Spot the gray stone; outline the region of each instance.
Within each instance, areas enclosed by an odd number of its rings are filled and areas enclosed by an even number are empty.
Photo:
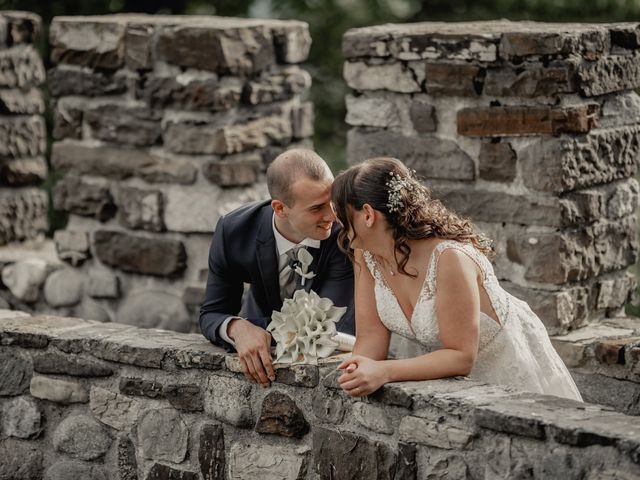
[[[125,93],[127,88],[127,76],[120,74],[114,74],[66,65],[61,65],[48,71],[47,78],[47,82],[51,95],[57,98],[65,96],[75,96],[94,97],[110,95],[115,95]]]
[[[198,460],[203,478],[203,480],[225,480],[226,461],[224,437],[224,431],[222,426],[213,424],[204,424],[201,428],[200,432],[198,454]]]
[[[44,157],[29,158],[9,159],[0,161],[0,184],[15,186],[32,185],[39,184],[46,179],[47,173],[47,165]]]
[[[60,452],[81,460],[93,460],[103,457],[108,450],[112,442],[112,439],[105,429],[96,421],[92,418],[86,415],[70,415],[63,420],[57,427],[53,435],[53,444],[55,449]]]
[[[0,478],[5,479],[34,480],[38,480],[42,479],[43,471],[43,452],[34,443],[18,441],[13,439],[7,439],[0,442],[0,457],[2,460],[0,463]]]
[[[131,430],[136,423],[137,418],[142,408],[142,404],[137,400],[97,386],[92,386],[90,393],[90,408],[95,417],[101,422],[117,430]]]
[[[254,183],[258,180],[262,167],[262,158],[256,154],[244,155],[241,158],[236,158],[221,160],[214,160],[206,162],[202,167],[202,172],[204,177],[211,182],[222,187],[234,187],[250,185]]]
[[[635,416],[640,415],[640,393],[638,390],[637,383],[614,378],[602,374],[576,371],[572,371],[571,374],[583,397],[586,402],[607,405],[624,414]]]
[[[62,459],[51,465],[46,471],[44,475],[44,480],[66,480],[70,479],[95,480],[107,480],[108,478],[103,466],[71,460]]]
[[[412,416],[406,416],[401,419],[398,431],[401,440],[412,443],[417,443],[444,449],[452,449],[461,450],[465,448],[473,436],[473,432],[464,430],[445,423],[436,422]]]
[[[232,425],[243,428],[252,427],[255,421],[252,410],[250,399],[252,386],[245,381],[231,377],[213,376],[209,380],[209,384],[205,396],[204,412],[214,417],[219,420]]]
[[[352,129],[348,132],[347,149],[347,159],[350,164],[355,164],[365,159],[380,156],[393,156],[400,159],[410,168],[414,169],[419,175],[427,178],[469,181],[475,178],[475,163],[454,141],[427,137],[408,137],[386,130],[368,131],[357,129]]]
[[[361,402],[355,402],[352,407],[351,412],[358,423],[368,429],[375,432],[389,435],[393,434],[394,430],[390,415],[382,408]]]
[[[312,102],[305,102],[299,106],[292,109],[292,135],[293,139],[298,140],[313,136],[314,132],[314,110]]]
[[[482,75],[484,72],[477,66],[469,64],[445,63],[427,63],[425,69],[425,77],[426,91],[429,95],[436,96],[478,96],[482,87]]]
[[[113,368],[104,362],[96,360],[90,357],[86,357],[69,353],[64,353],[54,349],[50,349],[44,352],[32,352],[34,371],[39,373],[69,375],[83,377],[101,377],[113,375],[114,371]]]
[[[230,73],[234,75],[244,75],[257,72],[275,63],[275,53],[271,33],[264,27],[259,25],[237,27],[233,25],[201,26],[184,25],[176,28],[164,28],[158,39],[157,51],[160,58],[171,64],[222,73]]]
[[[163,464],[156,463],[151,468],[146,476],[146,480],[198,480],[199,476],[196,472],[194,472],[176,469]]]
[[[27,90],[13,89],[0,89],[0,113],[5,114],[44,114],[44,100],[41,91],[35,87]]]
[[[87,403],[90,399],[87,391],[80,383],[46,377],[38,375],[32,378],[30,384],[30,392],[32,396],[41,399],[63,404],[80,403]]]
[[[24,439],[30,439],[37,438],[44,428],[41,410],[33,399],[21,396],[21,397],[12,398],[2,405],[2,430],[4,435]]]
[[[56,140],[60,140],[65,138],[78,139],[82,139],[82,126],[84,110],[84,105],[80,99],[66,97],[58,99],[53,109],[53,125],[52,137]]]
[[[26,44],[31,44],[36,43],[41,32],[41,25],[42,21],[40,16],[31,12],[19,11],[8,11],[4,10],[2,14],[3,18],[7,23],[7,35],[6,39],[11,45]],[[3,43],[5,38],[3,37]]]
[[[2,282],[16,298],[28,303],[35,302],[40,297],[40,289],[44,282],[48,271],[48,267],[45,261],[37,259],[27,259],[5,266],[2,270]]]
[[[437,124],[435,107],[423,101],[413,101],[410,106],[409,113],[415,131],[419,133],[427,133],[436,131],[437,127]]]
[[[602,58],[594,62],[582,62],[578,69],[579,88],[582,94],[588,97],[602,95],[608,93],[634,89],[640,87],[640,63],[635,56],[616,56],[610,55]]]
[[[154,410],[149,410],[141,414],[137,428],[138,441],[143,458],[168,461],[174,463],[180,463],[186,458],[189,433],[187,426],[178,412],[169,408]]]
[[[205,287],[201,285],[189,285],[184,288],[181,298],[184,304],[189,307],[199,307],[203,303],[205,296]]]
[[[93,272],[89,274],[87,293],[94,298],[106,298],[110,299],[119,298],[120,294],[120,284],[118,276],[108,271],[102,272]]]
[[[336,393],[328,389],[324,389],[313,396],[312,405],[314,415],[323,422],[337,424],[341,423],[344,417],[346,409],[344,404],[343,395],[339,393]]]
[[[95,255],[98,259],[106,264],[124,271],[129,272],[162,276],[173,276],[182,272],[186,266],[186,253],[183,243],[177,240],[128,234],[123,232],[104,230],[96,230],[93,239]]]
[[[88,18],[82,19],[75,19],[71,17],[56,17],[52,22],[50,28],[51,59],[54,64],[62,63],[107,69],[116,69],[122,66],[124,62],[124,48],[123,44],[125,27],[125,22],[114,20],[108,21],[105,17],[99,21],[94,21]]]
[[[296,480],[300,478],[304,478],[307,470],[307,462],[304,454],[298,453],[290,447],[286,447],[267,445],[249,445],[234,443],[231,447],[229,457],[229,480],[238,480],[252,478],[259,478],[265,480]]]
[[[138,466],[136,457],[135,446],[128,436],[123,436],[118,439],[117,450],[117,461],[119,480],[138,480]]]
[[[304,22],[296,22],[289,20],[284,22],[272,29],[277,57],[280,63],[300,63],[305,61],[308,57],[311,44],[311,39],[308,24]]]
[[[115,215],[117,208],[111,195],[109,182],[103,179],[99,178],[84,177],[69,173],[62,178],[54,187],[53,198],[55,208],[79,215],[93,217],[102,222],[107,221]]]
[[[56,169],[65,170],[71,170],[77,174],[89,174],[119,180],[138,175],[140,171],[153,175],[156,168],[156,159],[146,152],[139,149],[135,149],[101,146],[92,146],[74,141],[65,141],[63,142],[55,142],[52,147],[52,164]]]
[[[156,232],[164,231],[164,226],[162,218],[162,209],[163,207],[162,194],[159,190],[154,190],[142,189],[130,186],[120,186],[118,190],[117,199],[119,207],[119,220],[122,225],[131,229],[141,229]]]
[[[44,82],[46,76],[42,60],[34,47],[30,45],[22,45],[7,49],[0,49],[0,87],[9,88],[25,88],[33,86],[37,86]]]
[[[520,68],[516,70],[509,68],[490,68],[486,70],[486,77],[484,81],[484,94],[491,96],[515,96],[526,97],[553,96],[558,94],[576,92],[576,87],[574,79],[575,71],[575,66],[567,62],[556,61],[545,67],[538,63],[524,64],[524,68]]]
[[[276,376],[276,382],[289,385],[313,388],[318,385],[319,379],[319,370],[317,366],[309,364],[290,365],[288,364],[274,364],[274,368]],[[233,354],[227,354],[224,360],[227,370],[236,373],[243,373],[241,363],[238,356]]]
[[[327,429],[322,427],[313,427],[313,456],[316,473],[322,478],[354,478],[383,479],[394,478],[394,474],[398,466],[398,455],[390,446],[381,442],[371,441],[365,437],[348,432]]]
[[[510,182],[514,180],[516,175],[516,155],[513,149],[509,143],[501,142],[499,143],[482,143],[479,156],[479,175],[481,179],[490,181],[505,182]]]
[[[261,412],[256,425],[255,430],[260,433],[265,433],[276,434],[284,436],[302,438],[309,430],[309,425],[300,409],[292,398],[285,394],[276,391],[268,394],[263,400],[261,408]]]
[[[77,266],[81,264],[90,257],[89,242],[88,234],[85,232],[69,230],[56,230],[54,233],[54,240],[58,257],[62,260],[68,262],[73,266]]]
[[[194,368],[210,370],[218,370],[224,368],[226,353],[222,348],[213,345],[207,341],[185,347],[178,350],[175,354],[175,361],[178,367],[186,369]]]
[[[167,292],[147,290],[130,295],[122,304],[117,313],[117,322],[144,328],[157,328],[187,333],[191,331],[193,326],[193,320],[180,298]]]
[[[348,86],[353,89],[359,91],[372,90],[385,90],[403,93],[410,93],[422,91],[421,83],[424,78],[424,70],[418,65],[395,63],[380,64],[370,65],[364,62],[345,62],[344,67],[343,76]]]
[[[11,189],[3,188],[0,191],[0,245],[12,242],[19,242],[36,238],[45,233],[48,228],[47,214],[48,200],[47,193],[43,190],[32,188]]]
[[[365,126],[385,128],[402,127],[406,112],[411,106],[407,105],[406,95],[393,95],[389,93],[375,92],[375,94],[364,94],[359,96],[347,95],[346,99],[347,113],[345,121],[350,125],[355,126]],[[419,105],[425,105],[421,101]]]
[[[261,76],[246,83],[243,90],[243,102],[252,105],[287,100],[298,94],[302,93],[310,87],[311,83],[311,78],[309,73],[296,66],[292,66],[281,69],[275,69],[262,73]]]
[[[605,97],[600,114],[600,125],[604,128],[626,125],[634,125],[640,122],[640,96],[634,91],[628,92],[617,92],[610,96]]]
[[[24,352],[13,349],[5,348],[0,349],[0,396],[16,396],[22,394],[29,386],[33,373],[33,364],[30,356]]]
[[[588,25],[583,28],[575,29],[569,29],[563,32],[554,31],[549,28],[550,24],[530,24],[522,27],[514,22],[515,29],[504,33],[500,45],[500,54],[501,58],[509,59],[526,56],[553,55],[575,53],[582,54],[592,61],[608,49],[609,35],[606,29]]]
[[[137,24],[128,24],[126,28],[125,37],[125,62],[128,68],[135,70],[144,70],[151,69],[153,65],[153,51],[154,29],[153,25]]]
[[[204,398],[200,386],[188,384],[169,384],[164,386],[163,391],[164,396],[175,409],[188,412],[196,412],[203,411],[204,407]]]
[[[59,307],[72,306],[78,303],[81,299],[83,295],[83,287],[86,281],[82,275],[73,270],[64,268],[57,270],[49,275],[44,285],[44,297],[47,303],[53,307]]]
[[[29,116],[0,117],[0,158],[38,157],[44,155],[46,143],[46,131],[43,117],[38,115]]]
[[[184,185],[188,185],[192,184],[196,181],[197,173],[197,168],[190,162],[171,158],[165,159],[158,158],[155,163],[141,168],[136,174],[139,177],[149,183],[174,183]]]
[[[121,393],[128,395],[145,396],[149,398],[161,398],[164,396],[162,384],[153,380],[149,380],[135,377],[121,377],[119,385],[119,389]]]
[[[161,135],[160,124],[161,115],[145,106],[129,106],[111,104],[98,106],[85,110],[84,119],[91,128],[92,134],[97,139],[122,145],[129,145],[138,147],[152,145],[157,142]]]
[[[86,297],[73,309],[73,314],[74,316],[88,320],[94,320],[100,322],[111,322],[111,316],[108,310],[97,302]]]

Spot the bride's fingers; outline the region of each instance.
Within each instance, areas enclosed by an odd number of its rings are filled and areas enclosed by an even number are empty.
[[[360,357],[358,356],[353,356],[343,361],[337,368],[338,369],[344,369],[350,365],[354,365],[357,368]]]
[[[341,384],[341,388],[346,391],[348,392],[354,389],[361,387],[361,380],[359,379],[355,379],[348,381]]]

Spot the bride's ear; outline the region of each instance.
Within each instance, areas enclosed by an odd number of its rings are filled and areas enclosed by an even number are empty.
[[[372,227],[376,221],[377,213],[370,204],[364,204],[362,208],[364,215],[365,225],[368,227]]]

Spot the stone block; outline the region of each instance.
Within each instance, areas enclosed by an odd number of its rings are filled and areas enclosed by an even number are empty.
[[[108,480],[105,470],[103,466],[74,460],[60,459],[51,465],[44,474],[43,480],[66,480],[72,478],[91,480]]]
[[[52,137],[56,140],[60,140],[65,138],[78,139],[82,139],[82,125],[84,110],[84,105],[83,101],[72,97],[58,99],[53,108],[53,126]]]
[[[263,400],[260,415],[256,424],[255,429],[258,433],[269,434],[277,434],[283,436],[301,438],[309,431],[309,425],[303,413],[292,398],[281,392],[276,391],[268,394]]]
[[[9,11],[5,10],[1,14],[7,25],[7,34],[6,39],[11,45],[26,44],[31,44],[36,43],[40,34],[42,21],[40,16],[34,13],[23,11]],[[1,40],[4,41],[5,37]]]
[[[518,57],[556,55],[566,56],[572,53],[576,53],[593,60],[609,51],[609,34],[606,28],[593,25],[570,27],[563,31],[559,32],[549,24],[525,24],[523,29],[518,23],[511,24],[516,28],[503,34],[500,44],[500,57],[506,59],[513,59]]]
[[[36,157],[32,158],[19,158],[0,160],[0,185],[17,186],[38,185],[46,179],[47,175],[47,164],[44,157]]]
[[[394,428],[390,417],[387,411],[380,407],[360,402],[356,402],[352,405],[351,412],[358,423],[367,429],[375,432],[390,435],[394,433]]]
[[[174,359],[178,367],[186,369],[194,368],[210,370],[218,370],[223,368],[226,353],[222,348],[212,345],[209,341],[184,347],[176,351]]]
[[[92,386],[90,393],[90,409],[93,414],[99,421],[108,426],[120,431],[131,430],[136,424],[138,416],[142,409],[142,403],[136,399],[131,398],[103,388]]]
[[[103,222],[108,220],[116,214],[117,208],[111,194],[109,182],[100,178],[84,177],[70,173],[66,175],[54,186],[53,197],[53,202],[56,209],[61,210],[83,216],[93,217]]]
[[[93,320],[104,323],[112,321],[112,317],[110,311],[109,311],[99,303],[87,297],[84,297],[79,305],[74,307],[71,314],[77,317],[89,320]]]
[[[346,82],[349,87],[355,90],[361,91],[372,90],[385,90],[403,93],[422,92],[422,82],[424,79],[424,65],[419,63],[411,63],[404,65],[398,62],[392,63],[374,64],[370,64],[363,62],[346,62],[344,65],[343,75]]]
[[[104,230],[96,230],[93,236],[93,244],[96,257],[104,263],[118,269],[128,272],[162,276],[172,276],[180,274],[186,268],[186,253],[183,243],[177,240],[133,235],[123,232]]]
[[[244,104],[255,105],[287,100],[306,91],[311,85],[311,76],[305,71],[296,66],[292,66],[279,69],[274,69],[263,72],[260,76],[245,83],[242,92],[242,100]]]
[[[42,60],[34,47],[30,45],[21,45],[6,49],[0,49],[0,88],[19,88],[21,89],[39,85],[44,82],[46,75]]]
[[[475,180],[475,164],[472,158],[457,145],[455,141],[431,137],[409,137],[386,130],[369,131],[357,129],[352,129],[348,132],[347,151],[347,159],[350,164],[354,164],[369,158],[379,156],[393,156],[400,159],[410,168],[415,170],[420,176],[431,179],[441,179],[465,181]]]
[[[401,419],[399,427],[399,438],[403,441],[413,443],[417,443],[443,449],[453,449],[460,450],[464,449],[474,436],[474,432],[461,429],[446,423],[436,422],[412,416],[406,416]]]
[[[585,401],[591,403],[595,403],[612,407],[617,411],[629,415],[637,416],[640,412],[637,383],[633,382],[619,380],[608,376],[594,373],[583,373],[576,371],[572,371],[571,373]]]
[[[570,107],[521,107],[517,106],[501,107],[486,107],[464,108],[457,112],[457,130],[460,135],[475,137],[485,137],[531,135],[558,135],[562,133],[587,133],[592,129],[597,127],[597,116],[596,107],[589,105]]]
[[[82,17],[78,18],[70,17],[55,17],[50,25],[49,37],[51,48],[51,59],[54,64],[67,64],[83,66],[99,69],[116,70],[124,65],[124,43],[125,23],[124,19],[120,20],[113,16],[104,17]]]
[[[156,290],[143,290],[130,295],[122,302],[117,313],[117,322],[144,328],[155,328],[187,333],[193,331],[194,320],[187,310],[180,297],[169,292]],[[153,257],[147,260],[152,261]]]
[[[292,137],[297,140],[303,139],[308,137],[312,137],[314,133],[314,110],[312,102],[304,102],[299,106],[292,109],[291,113],[292,119]]]
[[[163,200],[161,191],[148,189],[143,189],[132,186],[122,185],[118,188],[117,197],[119,220],[120,224],[130,229],[140,229],[155,232],[160,232],[164,230],[164,226],[162,216]]]
[[[302,448],[295,449],[288,447],[261,444],[257,445],[235,443],[231,445],[229,457],[229,480],[238,480],[250,478],[260,478],[266,480],[294,480],[305,477],[307,470],[307,461]]]
[[[414,132],[421,133],[435,132],[437,125],[437,121],[435,109],[426,95],[414,95],[410,97],[406,95],[382,91],[368,92],[358,96],[346,95],[347,111],[346,122],[350,125],[355,126],[388,128],[400,132],[410,134]]]
[[[482,90],[482,71],[478,66],[467,64],[443,63],[427,63],[425,75],[426,91],[428,95],[461,96],[478,96]]]
[[[45,233],[48,228],[47,213],[48,201],[47,192],[34,188],[11,189],[3,187],[0,191],[0,246],[9,243],[33,239]]]
[[[144,458],[175,463],[180,463],[186,458],[189,433],[187,425],[178,412],[170,408],[152,409],[143,412],[140,416],[137,428],[138,443],[141,454]]]
[[[135,377],[120,377],[119,388],[120,392],[126,395],[143,396],[154,399],[163,397],[163,387],[162,383],[152,380]]]
[[[225,160],[215,160],[207,161],[202,167],[202,172],[204,177],[211,182],[222,187],[237,187],[250,185],[257,182],[262,169],[262,158],[256,154],[249,154],[245,155],[240,155],[236,158],[225,157]]]
[[[22,396],[13,398],[2,405],[1,413],[2,425],[2,431],[4,435],[11,437],[23,439],[33,439],[38,437],[44,429],[44,423],[41,409],[34,400],[28,397]]]
[[[146,106],[128,106],[113,104],[101,105],[85,109],[84,118],[91,129],[92,136],[103,141],[139,147],[153,145],[159,140],[161,133],[160,123],[161,117],[160,113],[152,110]]]
[[[46,348],[50,339],[64,331],[86,324],[86,321],[76,318],[69,318],[45,316],[32,317],[24,312],[14,311],[9,311],[2,315],[0,338],[0,344],[5,345],[19,346],[29,348]]]
[[[102,71],[96,71],[89,69],[75,66],[65,65],[60,65],[49,70],[47,74],[47,82],[51,95],[57,98],[67,96],[100,97],[104,96],[124,94],[127,90],[127,76],[121,72],[114,73]]]
[[[13,439],[5,439],[0,444],[0,456],[3,460],[0,464],[0,478],[7,479],[34,480],[39,480],[43,478],[44,469],[43,466],[43,453],[38,447],[38,445],[31,442],[25,442]]]
[[[17,298],[27,303],[32,303],[38,300],[40,296],[40,289],[44,282],[49,272],[48,264],[44,261],[39,259],[27,259],[5,266],[2,270],[2,284]]]
[[[587,135],[572,138],[562,137],[555,139],[536,140],[523,149],[517,151],[518,159],[521,163],[524,182],[526,186],[538,190],[559,192],[583,188],[633,176],[637,170],[637,158],[640,153],[640,127],[619,127],[621,128],[602,129]]]
[[[253,427],[255,420],[251,405],[250,399],[252,387],[248,382],[231,377],[211,376],[209,382],[205,395],[205,403],[204,408],[206,413],[223,422],[242,428],[249,428]]]
[[[156,463],[153,464],[144,480],[198,480],[199,478],[198,473],[174,468],[164,464]]]
[[[481,144],[479,159],[479,177],[484,180],[502,182],[510,182],[514,180],[516,175],[516,163],[517,159],[516,154],[510,144],[505,142],[495,143],[487,143],[485,142]]]
[[[224,77],[219,79],[216,74],[194,74],[184,73],[177,76],[160,76],[153,74],[147,75],[139,88],[138,96],[155,109],[162,109],[167,108],[181,110],[206,111],[224,111],[238,106],[243,92],[243,85],[240,79],[233,77]]]
[[[47,304],[53,307],[66,307],[75,305],[80,302],[83,296],[84,285],[86,281],[84,276],[74,270],[64,268],[55,271],[48,276],[45,282],[43,291],[45,300]]]
[[[542,97],[575,92],[577,88],[575,79],[576,73],[576,68],[574,64],[562,61],[555,61],[546,66],[539,63],[528,63],[520,64],[517,69],[507,68],[487,68],[483,92],[487,96],[500,97]]]
[[[119,476],[119,480],[138,480],[138,465],[136,455],[135,446],[128,436],[122,436],[118,439],[117,450],[117,467]]]
[[[19,89],[0,89],[0,113],[5,114],[14,114],[21,115],[40,114],[44,114],[44,101],[41,90],[35,88],[21,90]]]
[[[62,404],[85,403],[89,402],[89,395],[85,388],[79,383],[37,375],[31,378],[30,387],[30,392],[33,397]]]
[[[0,158],[38,157],[45,154],[45,147],[46,133],[44,120],[40,115],[34,116],[0,117]]]
[[[596,342],[593,351],[595,359],[601,364],[610,365],[625,365],[626,361],[625,356],[625,351],[630,349],[640,343],[640,337],[623,337],[625,338],[613,339],[603,339]]]
[[[217,18],[215,25],[194,25],[166,26],[160,31],[157,41],[156,52],[157,58],[173,65],[234,75],[247,75],[258,72],[276,63],[272,33],[265,26],[240,22],[236,19]]]
[[[190,121],[167,122],[163,135],[164,144],[166,149],[173,153],[192,154],[218,154],[222,155],[238,153],[259,148],[263,148],[273,144],[285,144],[291,141],[293,133],[290,112],[284,110],[276,115],[269,115],[242,123],[227,125],[220,125]]]
[[[186,185],[190,185],[195,183],[198,172],[196,166],[187,160],[169,157],[165,158],[160,154],[154,158],[154,163],[148,165],[141,168],[136,175],[148,183],[168,183]]]
[[[118,277],[110,272],[106,271],[104,272],[94,272],[89,274],[87,289],[87,294],[94,298],[108,298],[112,299],[119,298],[120,294],[120,282]]]
[[[309,364],[301,364],[297,365],[281,364],[277,363],[273,365],[276,376],[275,382],[293,386],[313,388],[318,385],[319,379],[319,370],[317,366]],[[227,354],[224,359],[227,370],[236,373],[243,373],[240,361],[238,356],[234,354]]]
[[[435,107],[424,101],[416,101],[415,99],[411,103],[409,109],[409,113],[412,124],[416,132],[421,133],[426,133],[435,132],[437,128],[437,121]]]
[[[312,405],[313,413],[320,421],[334,424],[338,424],[342,422],[346,411],[343,394],[336,393],[328,389],[322,389],[319,393],[313,396]]]
[[[50,349],[44,352],[36,352],[32,353],[34,371],[45,374],[52,374],[67,375],[83,377],[100,377],[111,376],[114,372],[113,368],[106,363],[92,358],[68,353],[63,353],[55,349]]]
[[[188,384],[169,384],[164,386],[163,391],[164,396],[175,409],[188,412],[199,412],[204,410],[204,398],[200,386]]]
[[[128,24],[125,33],[124,41],[125,45],[125,63],[127,67],[133,70],[147,70],[153,68],[153,56],[154,30],[153,25],[137,24]]]
[[[276,25],[270,24],[273,36],[276,55],[279,63],[301,63],[307,60],[312,41],[307,23],[288,20],[285,22],[280,22]]]
[[[221,425],[206,423],[201,428],[199,438],[198,461],[203,478],[203,480],[225,480],[226,462],[224,435],[224,431]]]
[[[637,281],[634,275],[629,272],[625,272],[619,276],[612,278],[606,278],[598,281],[595,285],[595,289],[597,293],[594,293],[595,299],[595,309],[612,309],[619,308],[631,301],[631,296],[637,285]]]
[[[205,290],[204,286],[200,285],[187,285],[184,290],[181,298],[184,304],[188,306],[195,307],[199,307],[203,303],[205,296]]]
[[[112,438],[109,434],[98,422],[88,415],[76,414],[71,414],[64,419],[56,428],[53,434],[53,444],[55,449],[60,452],[81,460],[94,460],[103,457],[108,450],[112,442]]]
[[[602,128],[606,128],[627,125],[635,125],[640,123],[640,96],[633,90],[628,92],[619,92],[613,95],[605,97],[601,107],[600,124]]]
[[[596,96],[626,90],[632,90],[640,87],[640,60],[635,56],[606,56],[594,62],[584,62],[580,64],[577,72],[579,89],[582,94],[588,97]]]

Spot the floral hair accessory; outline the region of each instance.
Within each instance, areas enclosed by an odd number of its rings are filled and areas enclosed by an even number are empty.
[[[414,185],[408,181],[408,179],[393,171],[392,170],[389,174],[391,178],[385,183],[388,188],[388,201],[386,205],[390,213],[398,212],[406,207],[402,198],[401,193],[403,189],[412,194],[414,190]]]

